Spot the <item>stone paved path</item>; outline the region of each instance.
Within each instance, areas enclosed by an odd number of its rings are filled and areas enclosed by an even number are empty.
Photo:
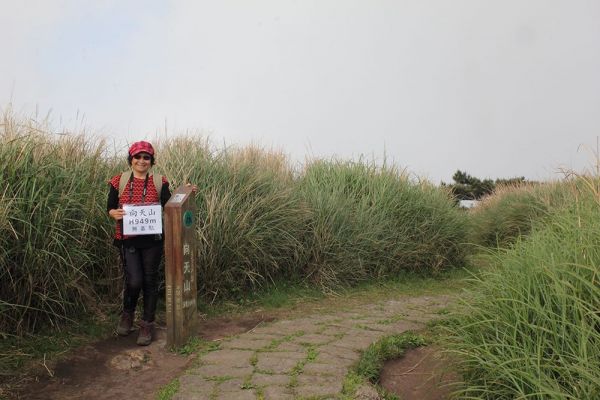
[[[422,329],[427,321],[439,316],[436,312],[450,302],[450,296],[422,296],[371,304],[335,314],[316,314],[297,319],[279,321],[259,326],[248,332],[224,341],[218,350],[207,353],[198,360],[197,364],[180,377],[180,389],[173,398],[179,400],[225,399],[231,400],[337,399],[341,393],[343,381],[351,366],[358,361],[361,351],[383,336]]]

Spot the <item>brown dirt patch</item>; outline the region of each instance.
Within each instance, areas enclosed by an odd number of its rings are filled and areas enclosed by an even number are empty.
[[[151,345],[144,347],[136,345],[137,330],[126,337],[115,336],[77,349],[59,361],[47,366],[48,370],[44,368],[23,379],[19,385],[13,386],[14,392],[7,395],[9,399],[60,400],[83,399],[98,400],[110,400],[120,398],[154,399],[159,389],[180,375],[194,359],[195,355],[186,356],[171,352],[166,349],[166,329],[164,325],[159,325]],[[248,331],[263,322],[273,321],[273,317],[258,312],[244,316],[228,318],[224,317],[205,320],[199,323],[198,336],[206,340],[217,340]]]
[[[386,361],[380,376],[380,385],[391,393],[397,394],[402,400],[434,400],[449,399],[453,388],[452,384],[460,381],[458,374],[452,371],[452,364],[439,348],[432,346],[409,349],[402,358]]]

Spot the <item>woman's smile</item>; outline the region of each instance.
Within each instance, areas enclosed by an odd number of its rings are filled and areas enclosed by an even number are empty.
[[[145,174],[149,169],[151,165],[151,161],[149,155],[145,153],[138,153],[132,160],[132,167],[134,171],[135,172],[139,174]]]

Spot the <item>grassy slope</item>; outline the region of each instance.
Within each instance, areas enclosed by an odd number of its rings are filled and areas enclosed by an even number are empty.
[[[454,340],[454,349],[464,362],[462,366],[467,385],[461,395],[467,398],[505,399],[512,398],[560,399],[594,399],[600,397],[600,286],[600,250],[597,244],[600,234],[598,192],[589,190],[595,185],[584,185],[580,179],[571,186],[573,198],[562,207],[550,209],[545,223],[536,226],[529,237],[518,239],[513,247],[491,253],[489,260],[491,268],[479,277],[464,311],[450,333]]]

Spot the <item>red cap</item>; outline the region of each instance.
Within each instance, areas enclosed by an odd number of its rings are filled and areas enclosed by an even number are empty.
[[[147,153],[152,156],[154,156],[154,151],[153,147],[149,142],[143,141],[139,141],[132,144],[129,149],[129,154],[130,156],[134,156],[139,153],[143,152]]]

